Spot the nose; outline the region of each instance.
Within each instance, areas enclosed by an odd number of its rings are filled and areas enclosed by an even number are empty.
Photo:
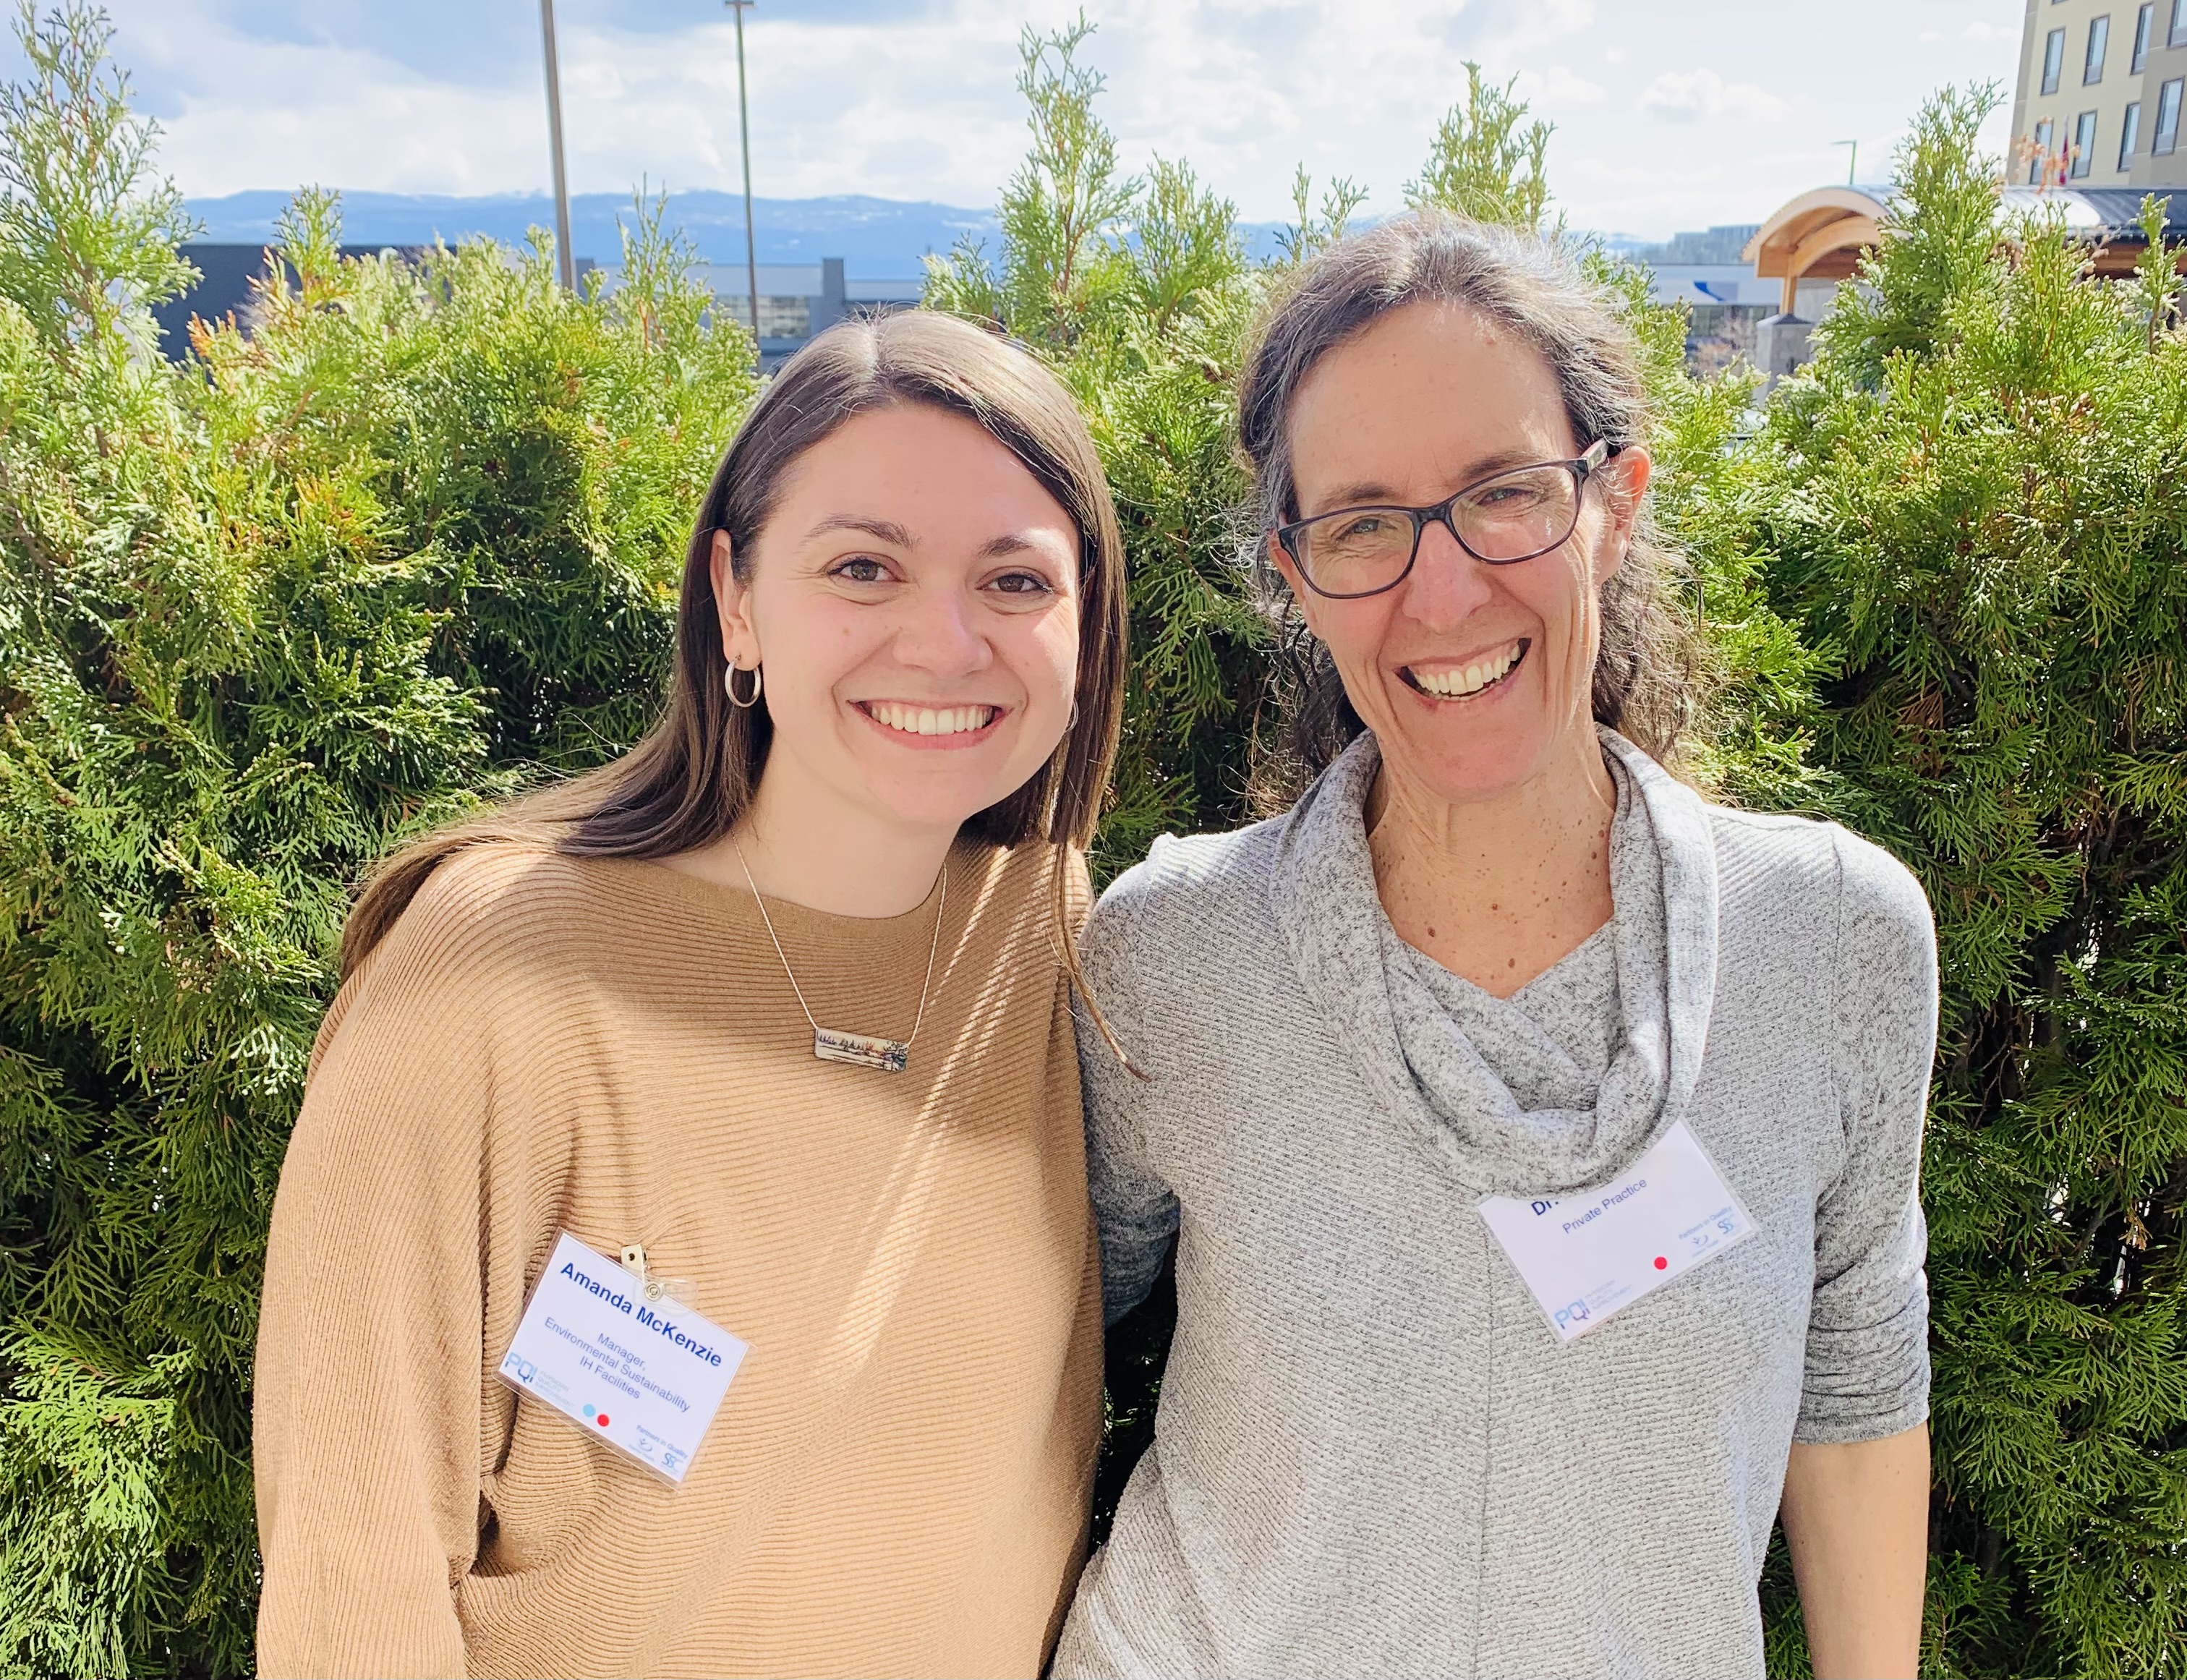
[[[906,604],[895,641],[896,657],[908,667],[946,677],[964,677],[986,669],[994,662],[994,651],[980,623],[978,605],[959,589],[919,590]]]
[[[1490,575],[1493,570],[1466,551],[1443,523],[1435,521],[1425,528],[1412,570],[1403,587],[1403,610],[1416,621],[1431,629],[1448,629],[1457,626],[1493,600],[1498,587]]]

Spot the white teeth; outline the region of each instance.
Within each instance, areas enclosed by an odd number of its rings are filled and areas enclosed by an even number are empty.
[[[995,716],[995,707],[970,706],[947,708],[919,707],[891,701],[867,702],[868,713],[885,727],[908,733],[937,735],[973,732],[986,727]]]
[[[1414,679],[1422,689],[1440,698],[1464,698],[1476,693],[1506,675],[1517,660],[1521,648],[1516,641],[1499,651],[1455,670],[1413,671]]]

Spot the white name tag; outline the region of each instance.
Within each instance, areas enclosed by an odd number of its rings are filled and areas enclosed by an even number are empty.
[[[1684,1121],[1678,1121],[1614,1183],[1580,1196],[1532,1200],[1493,1195],[1479,1203],[1480,1212],[1563,1342],[1571,1340],[1604,1323],[1615,1312],[1752,1234],[1756,1228]]]
[[[641,1282],[565,1231],[532,1293],[498,1374],[514,1388],[569,1417],[593,1436],[675,1483],[683,1480],[746,1351],[746,1344],[666,1296],[648,1301]]]

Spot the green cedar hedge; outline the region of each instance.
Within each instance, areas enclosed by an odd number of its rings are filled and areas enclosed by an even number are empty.
[[[1927,1660],[1936,1672],[2165,1675],[2187,1671],[2187,1300],[2181,1274],[2183,1200],[2187,1200],[2187,343],[2174,318],[2174,252],[2148,256],[2134,282],[2092,284],[2082,248],[2044,219],[1995,234],[1994,165],[1974,143],[1992,96],[1937,100],[1901,155],[1898,224],[1827,323],[1813,376],[1779,392],[1763,444],[1769,467],[1754,525],[1773,598],[1825,663],[1811,761],[1836,781],[1838,814],[1907,860],[1926,886],[1938,919],[1943,1015],[1925,1164],[1934,1312],[1936,1487]],[[2150,209],[2144,232],[2160,250],[2162,219]]]
[[[146,307],[183,281],[179,201],[147,174],[149,136],[103,59],[104,23],[77,10],[25,33],[31,78],[0,98],[0,1670],[81,1674],[248,1672],[256,1586],[247,1404],[264,1226],[350,887],[362,865],[406,834],[533,772],[593,764],[632,740],[655,705],[689,515],[754,388],[751,342],[731,326],[711,330],[655,212],[635,217],[624,287],[606,301],[559,293],[546,255],[474,245],[403,265],[338,261],[333,202],[299,199],[250,338],[227,323],[201,332],[179,368],[155,353]]]
[[[610,297],[560,294],[543,250],[441,250],[419,267],[338,260],[334,201],[299,199],[249,334],[208,327],[178,367],[157,354],[146,307],[180,288],[186,221],[104,57],[104,22],[76,5],[22,33],[31,67],[0,111],[0,1671],[94,1674],[247,1672],[255,1585],[247,1399],[263,1226],[349,886],[364,862],[418,828],[537,776],[596,763],[632,739],[656,701],[689,510],[755,387],[749,339],[710,323],[655,205],[633,214],[624,285]],[[1937,1482],[1926,1666],[1940,1674],[2177,1672],[2187,1651],[2179,1218],[2187,1185],[2187,372],[2166,271],[2126,288],[2089,284],[2056,229],[1994,230],[1993,168],[1974,148],[1983,98],[1944,95],[1901,157],[1901,222],[1827,329],[1814,374],[1780,390],[1757,431],[1745,380],[1687,378],[1679,315],[1648,306],[1638,276],[1590,255],[1642,332],[1659,407],[1657,511],[1695,560],[1692,609],[1706,630],[1711,700],[1689,770],[1745,803],[1838,815],[1895,848],[1929,885],[1943,938],[1945,1023],[1927,1164],[1936,1303]],[[1034,146],[1003,201],[1004,247],[936,264],[929,302],[999,321],[1046,354],[1084,401],[1117,489],[1133,566],[1135,667],[1116,795],[1096,863],[1110,873],[1162,830],[1234,824],[1279,706],[1238,539],[1229,391],[1251,312],[1289,270],[1244,259],[1231,208],[1177,162],[1126,178],[1071,31],[1025,42]],[[1408,195],[1538,226],[1546,211],[1542,130],[1476,75]],[[1157,1308],[1113,1344],[1107,1499],[1144,1437],[1164,1339]],[[1293,260],[1339,233],[1360,189],[1300,179]],[[1765,1578],[1774,1671],[1796,1672],[1805,1652],[1780,1551]]]

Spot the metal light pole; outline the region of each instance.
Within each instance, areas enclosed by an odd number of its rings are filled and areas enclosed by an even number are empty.
[[[553,0],[540,0],[555,204],[557,259],[560,281],[565,290],[576,291],[574,258],[571,244],[554,26]]]
[[[1830,143],[1833,147],[1844,146],[1850,149],[1849,155],[1847,184],[1851,188],[1855,183],[1858,154],[1858,139],[1836,141]]]
[[[743,20],[744,11],[756,0],[723,0],[735,15],[739,81],[740,132],[745,208],[747,237],[747,262],[751,329],[756,345],[759,337],[758,300],[751,182]]]

